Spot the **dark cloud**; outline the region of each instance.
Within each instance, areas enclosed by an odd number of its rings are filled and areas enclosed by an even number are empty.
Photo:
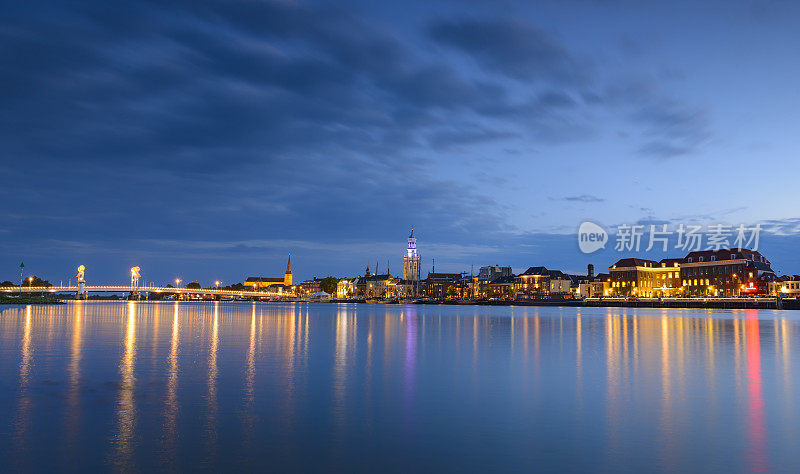
[[[471,145],[501,140],[505,140],[520,137],[517,133],[499,131],[474,125],[467,125],[467,126],[442,130],[429,134],[428,141],[433,148],[437,150],[444,150],[456,146],[467,145]]]
[[[448,160],[457,150],[464,159],[499,159],[489,153],[461,153],[468,146],[498,146],[536,161],[547,155],[529,152],[539,145],[584,141],[598,133],[594,110],[621,111],[640,130],[642,153],[659,158],[691,153],[708,140],[708,115],[666,97],[655,85],[624,82],[603,88],[590,62],[532,23],[519,19],[425,20],[423,30],[397,32],[369,16],[342,6],[277,1],[91,2],[19,2],[8,5],[0,22],[0,134],[4,180],[0,195],[15,208],[0,213],[0,245],[6,254],[38,255],[43,260],[89,258],[98,249],[122,266],[147,258],[149,268],[160,268],[159,258],[206,258],[192,242],[218,242],[238,265],[237,255],[249,250],[282,259],[288,246],[333,240],[363,246],[370,241],[389,242],[413,224],[431,242],[466,246],[478,238],[501,243],[517,230],[506,218],[504,203],[493,199],[491,186],[507,186],[512,176],[477,175],[481,186],[453,178]],[[149,251],[148,241],[182,242],[187,251]],[[602,202],[587,194],[564,198],[576,202]],[[464,65],[462,53],[480,66],[479,74]]]
[[[596,196],[588,194],[583,194],[581,195],[573,196],[569,196],[562,198],[562,200],[572,202],[592,203],[596,203],[605,202],[605,198],[600,198]]]
[[[642,155],[662,159],[670,158],[691,153],[699,149],[711,136],[707,114],[699,110],[693,110],[682,104],[671,101],[660,101],[641,106],[633,115],[634,122],[642,124],[645,132],[646,141],[639,150]]]
[[[663,92],[656,81],[641,78],[635,79],[620,79],[614,85],[602,88],[598,91],[590,88],[581,91],[582,98],[588,104],[605,108],[612,111],[623,111],[633,129],[638,131],[640,142],[637,152],[640,156],[656,159],[667,159],[698,152],[713,136],[710,118],[706,110],[672,97]]]
[[[539,80],[579,83],[586,81],[588,77],[586,66],[575,59],[572,54],[542,31],[525,22],[508,19],[463,19],[434,22],[429,28],[430,37],[440,44],[457,49],[471,56],[488,71],[501,74],[524,81]]]

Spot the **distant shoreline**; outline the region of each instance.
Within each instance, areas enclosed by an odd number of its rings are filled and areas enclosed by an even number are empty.
[[[65,301],[49,297],[36,297],[32,296],[10,297],[4,295],[0,295],[0,304],[28,305],[29,304],[53,304],[57,305],[61,304],[65,304]]]
[[[331,299],[327,301],[290,300],[278,301],[258,301],[264,303],[328,303],[394,305],[439,305],[462,306],[525,306],[548,307],[571,307],[575,308],[588,307],[649,308],[678,309],[753,309],[776,310],[800,310],[800,299],[754,298],[689,298],[649,299],[591,298],[586,300],[580,299],[564,299],[496,300],[473,301],[467,300],[441,300],[433,299],[409,301],[391,300],[376,301]],[[0,304],[18,305],[37,304],[65,304],[74,300],[43,297],[9,297],[0,295]],[[127,302],[127,299],[91,299],[96,302],[108,302],[112,301]],[[224,301],[223,302],[245,303],[250,301]],[[191,300],[181,302],[203,302],[204,300]]]

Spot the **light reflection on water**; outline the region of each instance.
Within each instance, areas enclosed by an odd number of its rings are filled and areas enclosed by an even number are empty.
[[[797,470],[800,462],[794,448],[800,437],[793,397],[796,381],[791,369],[798,355],[791,341],[800,328],[800,320],[793,312],[575,308],[199,303],[111,303],[77,302],[60,307],[0,307],[0,423],[0,465],[19,470],[131,468],[138,470],[233,469],[514,470],[535,468],[569,470]]]

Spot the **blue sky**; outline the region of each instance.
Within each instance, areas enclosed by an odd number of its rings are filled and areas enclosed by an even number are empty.
[[[589,263],[605,268],[621,255],[607,250],[588,256],[579,253],[574,232],[584,219],[612,228],[621,223],[765,224],[761,249],[782,273],[800,273],[797,245],[800,228],[800,200],[793,198],[800,165],[797,109],[800,104],[800,5],[790,1],[710,2],[601,1],[475,2],[429,1],[387,5],[376,2],[221,1],[217,2],[7,2],[0,24],[0,134],[3,142],[0,224],[0,279],[17,279],[20,258],[31,272],[54,281],[70,279],[78,263],[86,265],[89,280],[124,281],[129,267],[138,264],[146,281],[188,280],[237,282],[251,275],[279,275],[291,250],[296,277],[360,274],[367,262],[399,272],[408,229],[415,226],[425,273],[434,257],[439,271],[459,271],[488,264],[510,265],[519,270],[535,264],[579,272]]]

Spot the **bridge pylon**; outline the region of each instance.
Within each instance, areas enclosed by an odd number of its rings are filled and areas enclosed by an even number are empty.
[[[132,299],[138,295],[139,290],[140,268],[141,267],[135,266],[130,269],[131,279],[131,286],[130,295]]]
[[[87,299],[87,292],[85,288],[85,265],[79,265],[77,269],[77,280],[78,288],[76,294],[76,299],[84,300]]]

